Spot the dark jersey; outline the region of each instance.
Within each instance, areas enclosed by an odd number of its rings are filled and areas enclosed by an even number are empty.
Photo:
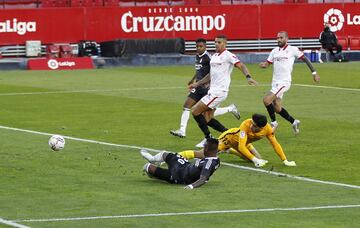
[[[215,157],[207,157],[209,158],[205,158],[196,160],[195,164],[192,164],[186,167],[183,178],[185,183],[186,184],[190,184],[200,179],[200,176],[206,176],[208,181],[210,176],[214,173],[216,169],[220,166],[220,162],[219,158]]]
[[[204,175],[208,179],[220,165],[220,160],[216,157],[210,157],[198,160],[193,164],[189,162],[184,158],[178,154],[169,154],[166,158],[165,162],[168,164],[168,170],[170,174],[170,179],[166,180],[172,183],[183,184],[190,184],[200,179],[200,175]]]
[[[196,73],[196,81],[198,81],[205,77],[210,71],[210,56],[208,52],[206,51],[201,55],[196,55],[195,67]]]

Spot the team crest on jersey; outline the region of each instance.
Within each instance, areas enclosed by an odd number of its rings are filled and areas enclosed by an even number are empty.
[[[244,131],[241,131],[240,134],[240,138],[245,138],[246,134]]]

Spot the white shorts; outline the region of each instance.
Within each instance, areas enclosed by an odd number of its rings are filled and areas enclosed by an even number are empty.
[[[217,95],[208,92],[208,94],[203,97],[202,96],[201,102],[205,104],[207,106],[212,109],[214,109],[220,105],[221,103],[221,102],[225,101],[227,97],[227,93],[221,93],[215,94]]]
[[[284,93],[290,89],[291,85],[291,83],[285,82],[274,82],[272,85],[272,87],[270,91],[271,92],[278,98],[282,99]]]

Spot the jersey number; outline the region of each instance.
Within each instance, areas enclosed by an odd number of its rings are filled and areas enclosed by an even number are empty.
[[[183,165],[187,162],[189,161],[183,158],[179,158],[177,161],[181,164]]]

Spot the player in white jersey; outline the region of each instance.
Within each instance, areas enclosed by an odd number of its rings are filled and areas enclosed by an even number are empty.
[[[188,121],[190,117],[190,112],[192,107],[203,97],[207,94],[209,85],[207,83],[206,85],[200,86],[195,89],[191,90],[183,106],[183,111],[181,116],[180,127],[178,130],[171,130],[170,133],[171,134],[178,137],[183,138],[186,136],[186,130]],[[206,40],[202,38],[196,39],[196,49],[197,53],[196,57],[195,66],[196,71],[194,76],[188,83],[188,85],[200,80],[204,77],[208,75],[210,71],[210,62],[211,58],[210,54],[206,50]],[[231,113],[238,119],[240,119],[240,113],[237,108],[235,104],[228,105],[230,106],[218,108],[218,107],[214,113],[214,116],[222,115],[226,113]]]
[[[263,99],[264,104],[268,112],[271,119],[271,124],[274,130],[279,126],[276,120],[275,112],[282,116],[285,119],[289,121],[292,125],[295,135],[299,133],[299,129],[300,121],[294,118],[288,113],[286,109],[282,107],[281,103],[283,95],[286,91],[290,89],[292,77],[291,75],[295,59],[299,59],[305,62],[311,71],[313,76],[313,80],[318,83],[320,81],[320,77],[315,70],[313,66],[309,60],[298,48],[287,44],[288,40],[288,35],[286,31],[282,31],[277,34],[278,47],[273,49],[268,57],[266,62],[261,62],[260,65],[261,68],[266,68],[273,63],[273,73],[272,86],[271,90],[267,93]]]
[[[212,57],[210,63],[210,74],[201,80],[189,85],[189,89],[197,88],[197,87],[210,82],[210,87],[208,93],[199,101],[195,105],[192,110],[192,114],[197,122],[200,128],[204,134],[206,139],[212,137],[208,128],[209,126],[218,131],[223,132],[227,130],[220,122],[213,118],[214,114],[214,111],[227,97],[231,80],[231,74],[234,66],[242,71],[250,85],[257,85],[256,81],[252,79],[246,66],[232,53],[226,50],[227,38],[222,35],[216,37],[215,41],[216,53]],[[201,146],[200,143],[196,146]]]

